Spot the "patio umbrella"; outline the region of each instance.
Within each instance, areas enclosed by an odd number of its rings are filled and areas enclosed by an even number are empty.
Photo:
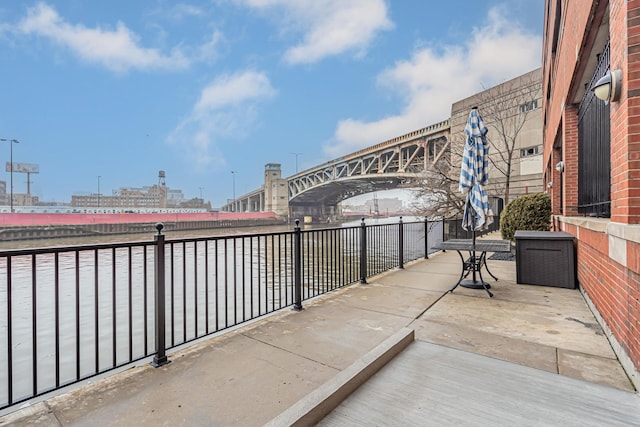
[[[493,215],[484,186],[488,183],[488,143],[486,137],[488,130],[478,110],[475,106],[471,111],[465,128],[466,140],[463,154],[459,184],[459,191],[467,194],[467,198],[462,223],[462,227],[466,230],[478,231],[486,229],[493,221]]]
[[[463,229],[472,231],[472,248],[470,262],[474,265],[472,279],[460,282],[461,286],[471,288],[484,288],[492,296],[488,290],[489,286],[485,281],[476,282],[476,271],[480,268],[483,261],[482,256],[476,257],[476,231],[485,230],[493,221],[493,213],[488,201],[488,197],[484,187],[488,182],[488,142],[486,136],[488,130],[476,107],[471,110],[465,129],[466,139],[463,153],[459,184],[459,191],[467,194],[462,223]]]

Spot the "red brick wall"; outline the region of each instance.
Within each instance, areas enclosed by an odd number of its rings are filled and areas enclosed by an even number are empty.
[[[555,167],[553,147],[556,140],[561,139],[565,165],[563,203],[565,216],[577,216],[577,124],[576,109],[572,98],[584,70],[580,68],[585,66],[584,58],[594,53],[585,50],[598,28],[591,28],[592,18],[609,4],[609,25],[611,70],[621,69],[623,76],[621,98],[611,104],[611,192],[612,208],[611,223],[619,223],[614,227],[607,227],[608,230],[620,230],[640,223],[640,0],[580,1],[546,1],[549,16],[545,16],[546,30],[543,75],[545,88],[543,106],[545,114],[544,143],[544,163],[547,173],[546,180],[553,176],[555,188],[558,178],[549,166]],[[564,222],[561,228],[577,237],[578,275],[579,282],[614,335],[637,369],[640,370],[640,243],[636,240],[625,240],[621,237],[580,227]],[[555,59],[549,50],[555,12],[553,8],[560,2],[563,6],[563,27]],[[610,238],[617,245],[626,245],[626,266],[624,260],[617,261],[610,257]],[[553,188],[553,203],[560,202]],[[554,205],[554,214],[559,211]]]
[[[585,28],[589,20],[591,10],[594,6],[595,0],[567,1],[558,2],[553,0],[551,4],[550,16],[544,19],[550,22],[546,28],[552,32],[555,13],[555,8],[559,3],[563,4],[564,25],[555,56],[551,52],[551,34],[546,34],[544,44],[543,85],[543,104],[545,117],[544,140],[544,149],[545,165],[550,157],[550,151],[553,146],[557,133],[561,131],[561,125],[566,104],[571,104],[572,100],[567,100],[567,94],[571,91],[572,77],[576,71],[577,64],[575,52],[576,46],[581,46],[585,33]],[[546,102],[549,94],[553,102]]]
[[[616,176],[620,176],[620,180],[616,185],[616,197],[621,200],[616,202],[617,208],[616,213],[627,217],[627,222],[633,224],[640,224],[640,0],[626,2],[626,8],[616,9],[612,12],[619,13],[626,26],[620,25],[615,27],[617,31],[626,30],[625,44],[621,46],[626,49],[620,51],[620,63],[624,66],[623,71],[623,96],[628,99],[625,110],[625,118],[628,122],[628,130],[623,128],[619,129],[620,133],[616,135],[619,143],[616,147],[618,156],[615,164]],[[614,197],[612,188],[612,198]]]
[[[578,243],[578,275],[581,285],[594,303],[598,311],[622,347],[638,369],[640,368],[640,274],[610,259],[607,251],[601,252],[602,248],[608,247],[607,238],[603,233],[598,233],[584,229],[580,229],[580,239]],[[636,256],[640,255],[640,245],[627,242],[628,252],[635,252]],[[597,246],[590,246],[591,242]]]
[[[565,171],[563,174],[563,207],[563,215],[577,215],[578,197],[578,106],[572,105],[567,105],[564,112],[563,119],[563,161],[565,165]]]
[[[629,75],[630,64],[640,65],[640,42],[638,38],[640,30],[640,1],[627,2],[618,0],[610,2],[610,8],[611,70],[621,69],[623,77],[621,99],[611,104],[611,221],[633,224],[640,223],[640,198],[637,194],[633,197],[634,192],[640,191],[640,185],[637,180],[633,181],[631,177],[634,166],[630,156],[633,152],[638,153],[638,147],[634,149],[633,140],[640,141],[640,115],[638,115],[638,106],[640,91],[640,79],[636,73]],[[639,167],[635,164],[636,172]]]
[[[557,161],[553,162],[553,147],[557,137],[562,141],[563,159],[567,171],[563,177],[564,182],[563,209],[558,206],[561,191],[559,179],[555,179],[554,171],[544,176],[547,182],[553,180],[555,187],[552,191],[552,209],[555,214],[562,210],[564,215],[577,214],[577,108],[568,97],[572,89],[572,78],[577,71],[578,64],[575,54],[576,46],[582,46],[585,38],[585,28],[590,21],[591,11],[598,3],[594,0],[582,0],[578,2],[560,2],[547,0],[545,6],[549,13],[545,18],[545,29],[552,31],[557,6],[562,3],[563,26],[555,55],[551,51],[551,34],[545,34],[543,62],[543,97],[544,131],[543,170],[554,170]]]

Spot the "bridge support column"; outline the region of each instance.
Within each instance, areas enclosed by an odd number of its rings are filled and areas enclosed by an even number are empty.
[[[303,217],[307,218],[307,222],[310,220],[315,223],[322,223],[333,222],[334,220],[342,215],[341,206],[337,205],[326,206],[315,204],[292,204],[290,216],[299,218]]]
[[[289,214],[289,206],[287,180],[282,178],[281,171],[281,165],[277,163],[270,163],[265,165],[264,196],[264,211],[270,211],[275,212],[278,217],[287,217]]]

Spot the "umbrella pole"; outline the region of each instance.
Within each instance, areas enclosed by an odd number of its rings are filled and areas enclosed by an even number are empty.
[[[484,253],[477,257],[476,254],[476,223],[477,219],[474,212],[471,219],[472,231],[472,241],[469,260],[465,263],[464,268],[468,275],[470,268],[472,275],[472,280],[466,279],[459,282],[460,286],[471,289],[483,289],[488,293],[489,297],[493,296],[490,290],[491,286],[482,279],[482,276],[479,270],[482,266],[481,262],[484,258]],[[468,209],[472,209],[470,201],[468,199]],[[480,280],[477,280],[476,272],[478,272]]]
[[[475,215],[473,215],[472,220],[472,262],[474,266],[473,269],[472,275],[473,283],[475,284],[477,283],[476,276],[476,266],[475,268],[477,262],[476,257],[476,219]]]

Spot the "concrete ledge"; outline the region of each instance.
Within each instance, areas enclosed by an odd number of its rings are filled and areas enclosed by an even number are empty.
[[[0,426],[15,426],[13,427],[40,425],[47,426],[59,426],[61,425],[56,418],[55,415],[45,402],[38,402],[38,403],[28,406],[23,407],[15,412],[5,415],[0,418]]]
[[[571,224],[579,228],[584,228],[596,232],[605,234],[608,236],[614,236],[629,242],[640,244],[640,224],[627,224],[614,222],[607,218],[575,217],[557,215],[554,217],[561,222]]]
[[[414,341],[414,330],[409,328],[403,328],[321,386],[297,402],[288,409],[265,425],[270,427],[289,426],[304,426],[313,425],[322,419],[337,406],[348,396],[378,371],[387,363]]]

